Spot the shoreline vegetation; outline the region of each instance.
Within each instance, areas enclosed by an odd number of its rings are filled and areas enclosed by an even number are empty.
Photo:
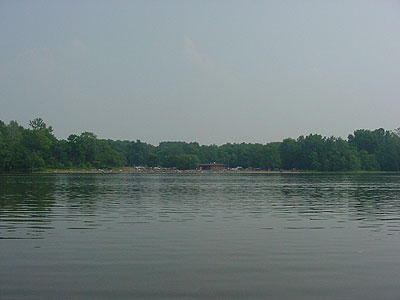
[[[186,170],[174,169],[148,168],[119,168],[115,169],[69,169],[45,170],[34,173],[51,174],[53,173],[58,174],[177,174],[181,173],[186,174],[267,174],[296,173],[309,173],[311,172],[299,171],[292,171],[284,170],[278,171],[256,170],[237,170],[233,169],[215,170],[188,169]]]
[[[326,171],[304,170],[263,170],[235,169],[213,170],[189,169],[187,170],[171,169],[137,168],[133,168],[123,167],[125,168],[107,169],[50,169],[33,172],[33,174],[327,174],[331,173],[336,174],[400,174],[400,171],[364,171],[360,170],[356,171]]]
[[[155,146],[138,140],[134,141],[103,139],[98,139],[94,133],[84,132],[79,135],[72,134],[66,139],[58,139],[54,136],[52,127],[47,125],[40,117],[29,122],[29,128],[25,128],[13,120],[6,124],[0,120],[0,173],[36,172],[47,173],[212,173],[300,173],[325,172],[400,172],[400,128],[393,130],[386,130],[382,128],[371,130],[357,129],[345,139],[334,137],[324,137],[318,134],[310,134],[306,136],[300,136],[296,139],[287,138],[280,142],[261,143],[228,143],[221,145],[201,145],[196,142],[167,141]],[[221,170],[201,170],[202,165],[220,164]]]

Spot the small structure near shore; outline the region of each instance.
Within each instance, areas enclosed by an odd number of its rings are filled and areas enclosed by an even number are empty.
[[[225,169],[225,165],[220,163],[217,163],[213,162],[215,163],[203,164],[199,164],[199,166],[200,170],[204,170],[219,171],[223,171]]]

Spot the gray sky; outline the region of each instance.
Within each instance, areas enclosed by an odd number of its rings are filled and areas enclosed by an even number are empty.
[[[321,1],[205,1],[0,1],[0,119],[6,122],[16,120],[25,127],[34,117],[42,117],[48,125],[53,125],[57,138],[66,138],[69,134],[90,131],[102,138],[140,140],[157,145],[161,141],[171,140],[194,141],[204,144],[234,142],[270,142],[312,133],[345,137],[355,129],[396,128],[400,126],[400,1]]]

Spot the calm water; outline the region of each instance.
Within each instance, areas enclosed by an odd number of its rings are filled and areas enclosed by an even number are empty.
[[[0,299],[272,299],[400,299],[400,175],[369,174],[363,175],[304,175],[296,174],[258,175],[180,174],[174,175],[93,174],[89,175],[0,175]]]

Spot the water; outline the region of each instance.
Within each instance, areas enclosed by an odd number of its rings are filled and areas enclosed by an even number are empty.
[[[146,175],[124,174],[62,175],[0,175],[0,299],[297,299],[400,299],[400,174],[365,174],[361,175],[331,174],[267,174],[261,175],[225,174],[150,174]]]

